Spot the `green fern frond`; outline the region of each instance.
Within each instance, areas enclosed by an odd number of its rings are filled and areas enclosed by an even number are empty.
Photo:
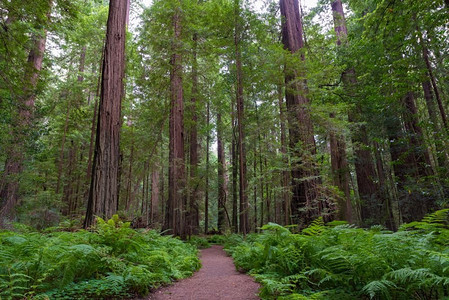
[[[397,288],[397,286],[392,282],[388,280],[374,280],[376,281],[371,281],[371,282],[364,286],[361,292],[366,295],[367,295],[372,299],[376,297],[377,296],[381,297],[383,299],[392,299],[391,295],[390,290]]]
[[[319,235],[325,231],[326,229],[323,218],[322,217],[318,217],[320,218],[315,219],[308,227],[302,230],[302,233],[306,235],[313,236]]]

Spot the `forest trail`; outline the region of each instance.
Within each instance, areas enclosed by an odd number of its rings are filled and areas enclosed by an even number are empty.
[[[190,278],[179,281],[170,286],[161,288],[157,290],[149,296],[148,300],[176,300],[180,299],[191,300],[253,300],[260,299],[257,295],[260,285],[254,281],[254,279],[248,275],[237,272],[233,263],[232,258],[228,257],[224,251],[222,246],[214,245],[209,248],[201,250],[200,258],[202,263],[202,268]]]

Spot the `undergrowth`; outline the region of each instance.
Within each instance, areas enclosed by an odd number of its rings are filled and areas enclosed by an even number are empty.
[[[249,235],[245,238],[235,235],[230,236],[225,249],[232,254],[237,268],[245,270],[254,276],[262,285],[260,296],[265,299],[288,299],[292,300],[315,299],[392,299],[396,300],[423,299],[449,299],[449,244],[448,209],[434,212],[421,221],[403,225],[397,233],[389,232],[378,226],[374,226],[369,229],[362,229],[339,222],[324,224],[323,219],[318,219],[299,234],[293,234],[288,229],[273,223],[263,226],[263,234]]]
[[[21,299],[25,298],[42,299],[117,299],[147,294],[150,289],[172,281],[190,276],[200,267],[196,247],[169,236],[162,236],[154,231],[137,231],[130,228],[130,224],[122,222],[115,216],[107,222],[99,218],[94,232],[82,230],[75,232],[52,232],[44,234],[35,232],[21,233],[9,231],[0,231],[0,299]]]

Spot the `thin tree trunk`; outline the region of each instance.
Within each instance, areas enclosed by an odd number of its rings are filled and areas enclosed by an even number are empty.
[[[430,79],[430,81],[432,85],[434,94],[437,101],[438,106],[441,117],[445,130],[448,131],[449,129],[449,125],[447,119],[447,117],[442,100],[440,94],[433,71],[429,57],[429,51],[426,46],[425,43],[423,36],[418,26],[417,29],[420,39],[419,39],[422,49],[422,53],[425,64],[427,68],[427,72]]]
[[[257,219],[257,183],[255,182],[253,186],[253,190],[254,210],[254,220],[253,218],[254,231],[257,232],[257,226],[258,228]],[[254,149],[253,169],[253,177],[256,178],[257,178],[257,156],[256,149]]]
[[[198,82],[198,67],[197,56],[198,34],[194,32],[193,39],[194,44],[193,51],[192,78],[192,94],[191,101],[192,123],[190,130],[190,184],[189,188],[190,192],[189,198],[188,217],[187,219],[189,235],[198,234],[199,228],[199,218],[198,195],[198,165],[199,161],[198,156],[198,134],[197,125],[198,121],[197,110]]]
[[[74,196],[73,191],[74,175],[76,167],[77,148],[72,139],[70,143],[71,145],[69,151],[67,170],[66,177],[66,182],[64,186],[63,199],[63,204],[64,206],[62,211],[63,215],[68,216],[72,215],[72,205]]]
[[[223,133],[221,115],[219,112],[217,115],[217,142],[218,174],[217,183],[218,181],[218,213],[217,228],[220,233],[224,232],[225,226],[226,217],[225,213],[226,207],[225,208],[226,202],[226,189],[225,185],[226,181],[225,176],[225,167],[226,169],[225,155],[222,138]]]
[[[66,117],[65,119],[64,130],[61,145],[60,155],[59,159],[58,170],[57,180],[56,189],[56,193],[57,195],[60,191],[60,185],[62,177],[62,173],[64,161],[64,155],[65,145],[68,128],[69,121],[70,117],[71,102],[68,98],[66,93],[64,93],[67,101]]]
[[[134,153],[134,145],[133,128],[131,128],[131,145],[129,163],[128,173],[127,180],[127,197],[125,205],[125,211],[128,212],[133,201],[132,192],[132,185],[133,173]]]
[[[270,180],[267,180],[267,182],[265,184],[266,193],[265,191],[266,202],[267,220],[268,224],[270,222],[272,222],[271,207],[270,190],[270,186],[269,184]],[[267,172],[263,175],[268,176],[267,171],[268,173],[268,168],[267,159],[266,156],[264,160],[265,172]]]
[[[260,227],[262,227],[265,221],[265,211],[264,192],[264,182],[262,178],[263,170],[262,154],[261,141],[260,135],[258,136],[259,144],[259,151],[258,155],[259,163],[259,174],[261,178],[260,183]]]
[[[281,151],[283,158],[284,165],[284,169],[281,173],[282,192],[282,196],[284,220],[283,219],[284,225],[290,225],[290,209],[289,192],[290,188],[289,183],[289,173],[286,169],[288,165],[287,146],[286,132],[285,111],[285,105],[283,99],[282,87],[280,84],[278,87],[279,117],[280,115],[280,127],[281,147],[280,151]]]
[[[209,162],[210,134],[208,130],[206,140],[206,175],[205,186],[206,184],[205,191],[205,226],[204,230],[206,235],[208,233],[209,223]],[[207,102],[207,115],[206,126],[208,129],[210,122],[210,104],[211,103]]]
[[[379,180],[380,192],[384,194],[381,198],[385,199],[385,203],[383,205],[384,210],[382,213],[383,216],[386,216],[386,220],[382,220],[382,224],[386,224],[387,228],[394,231],[397,230],[397,226],[394,217],[392,201],[393,197],[390,197],[388,190],[388,185],[387,181],[385,177],[386,172],[384,169],[384,165],[383,161],[382,156],[379,149],[381,149],[380,145],[376,141],[374,144],[374,151],[376,160],[376,164],[377,172]]]
[[[439,167],[443,167],[447,165],[447,153],[446,148],[443,141],[441,141],[441,129],[437,113],[435,110],[434,101],[432,90],[432,86],[429,79],[422,82],[422,85],[424,93],[424,97],[426,102],[426,106],[432,127],[432,135],[434,138],[436,149],[436,154],[438,165]]]
[[[235,110],[234,101],[232,101],[232,144],[231,149],[232,163],[231,161],[232,167],[232,205],[233,209],[232,216],[232,224],[234,233],[239,233],[238,218],[238,209],[237,186],[237,179],[238,169],[237,150],[236,127],[235,116]]]
[[[160,199],[159,188],[160,182],[159,167],[157,164],[153,166],[153,170],[151,174],[151,223],[154,229],[155,226],[159,226],[160,222],[160,212],[159,214],[160,207]]]
[[[125,57],[126,17],[127,7],[126,2],[118,0],[110,0],[106,39],[104,60],[102,74],[101,94],[100,98],[95,149],[92,171],[92,175],[85,221],[84,224],[85,229],[93,224],[95,215],[105,218],[109,218],[117,212],[118,199],[120,148],[119,149],[121,122],[121,103],[124,92],[123,82],[125,67]]]
[[[239,179],[240,203],[240,232],[245,234],[249,232],[249,217],[248,219],[249,211],[247,189],[247,180],[246,176],[247,174],[246,155],[245,144],[244,115],[243,83],[242,59],[240,49],[241,30],[240,17],[240,0],[234,0],[235,20],[234,21],[235,31],[234,36],[234,40],[236,63],[236,95],[237,115],[239,134],[239,159],[240,175]]]

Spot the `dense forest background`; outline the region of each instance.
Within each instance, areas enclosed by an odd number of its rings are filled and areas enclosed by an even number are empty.
[[[139,2],[87,0],[0,0],[0,225],[11,229],[15,221],[40,229],[63,223],[70,227],[91,226],[94,216],[109,218],[116,213],[137,227],[151,227],[182,236],[204,232],[253,232],[267,222],[304,227],[320,216],[327,220],[342,220],[364,227],[378,224],[395,231],[400,224],[420,219],[428,213],[447,206],[449,159],[447,110],[449,99],[449,50],[448,46],[449,4],[447,0],[375,0],[319,1],[316,7],[306,11],[295,0],[265,1],[261,10],[250,0],[155,0],[148,8]]]

